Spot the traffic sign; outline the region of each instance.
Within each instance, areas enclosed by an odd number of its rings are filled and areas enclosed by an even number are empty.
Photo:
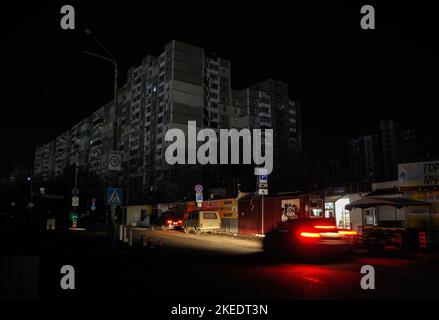
[[[267,189],[268,187],[268,183],[259,182],[259,188],[263,189]]]
[[[117,206],[121,206],[122,204],[122,189],[120,188],[115,188],[109,187],[107,190],[107,205]]]
[[[265,175],[260,175],[259,178],[259,182],[262,183],[268,183],[268,175],[264,174]]]
[[[79,205],[79,197],[75,196],[73,196],[72,199],[72,206],[74,207],[78,207]]]
[[[202,202],[203,202],[203,193],[196,193],[196,201],[197,203]]]
[[[95,211],[96,209],[96,198],[92,198],[91,201],[91,211]]]
[[[260,195],[268,195],[268,189],[258,189],[259,196]]]
[[[78,196],[79,194],[79,189],[78,188],[74,188],[73,190],[72,188],[72,195],[74,196]]]
[[[195,186],[195,192],[198,193],[202,193],[203,191],[203,186],[200,184],[199,184]]]
[[[109,153],[109,159],[108,163],[109,167],[108,167],[110,171],[120,171],[121,169],[122,157],[120,153],[113,151]]]

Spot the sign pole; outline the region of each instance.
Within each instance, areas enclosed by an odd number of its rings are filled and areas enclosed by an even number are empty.
[[[262,195],[262,233],[260,234],[264,235],[264,195]]]
[[[261,235],[264,235],[265,228],[264,227],[264,195],[268,195],[268,177],[266,169],[256,168],[260,171],[258,173],[257,180],[258,194],[261,195]]]

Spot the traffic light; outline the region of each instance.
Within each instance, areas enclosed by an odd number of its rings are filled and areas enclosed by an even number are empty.
[[[78,223],[78,214],[76,212],[72,212],[71,217],[72,224],[72,228],[76,228]]]

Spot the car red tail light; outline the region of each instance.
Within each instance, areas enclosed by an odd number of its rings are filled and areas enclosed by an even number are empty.
[[[301,237],[308,238],[319,238],[321,237],[319,233],[307,232],[301,232],[300,235]]]
[[[182,224],[183,221],[182,220],[178,220],[178,224]]]
[[[167,224],[172,224],[174,222],[171,220],[167,220]]]

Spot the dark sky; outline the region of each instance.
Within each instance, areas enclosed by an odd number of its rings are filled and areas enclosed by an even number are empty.
[[[432,130],[437,125],[438,59],[435,11],[426,5],[410,4],[375,5],[376,15],[376,30],[364,30],[360,28],[360,6],[372,2],[342,3],[334,1],[324,4],[305,5],[290,1],[246,2],[238,6],[237,2],[220,1],[213,5],[207,2],[183,1],[174,2],[158,1],[154,6],[153,1],[83,1],[77,2],[19,4],[14,6],[2,5],[3,62],[4,94],[0,127],[2,140],[2,158],[0,174],[4,174],[18,161],[31,165],[35,146],[47,142],[102,106],[112,98],[112,65],[82,54],[83,49],[100,53],[98,48],[81,30],[89,27],[95,34],[119,60],[122,84],[129,66],[139,65],[143,56],[163,52],[164,45],[173,38],[215,51],[218,55],[232,61],[232,87],[242,88],[271,76],[290,83],[290,97],[302,100],[304,141],[305,147],[318,156],[329,158],[339,158],[348,137],[373,131],[381,118],[395,117],[407,126]],[[60,29],[60,9],[63,4],[73,4],[76,10],[76,31]]]

